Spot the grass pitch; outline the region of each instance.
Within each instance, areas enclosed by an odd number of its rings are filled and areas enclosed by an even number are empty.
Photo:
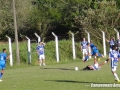
[[[102,70],[94,71],[85,71],[79,70],[85,67],[87,65],[93,64],[93,62],[92,60],[85,63],[81,61],[74,61],[70,63],[62,64],[50,65],[39,67],[41,66],[33,66],[18,68],[10,69],[6,68],[6,69],[3,76],[3,82],[0,82],[0,90],[97,90],[119,90],[120,87],[112,88],[114,87],[98,87],[100,88],[91,87],[91,85],[92,83],[97,84],[113,84],[114,82],[114,78],[112,74],[110,69],[110,65],[106,64],[100,69]],[[120,78],[120,69],[118,66],[117,73]],[[76,66],[80,69],[77,71],[74,70],[74,69]]]

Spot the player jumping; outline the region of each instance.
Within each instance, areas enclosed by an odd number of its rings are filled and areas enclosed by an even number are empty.
[[[89,56],[94,56],[94,58],[98,59],[99,61],[100,57],[104,57],[101,53],[100,55],[98,48],[92,43],[88,43],[88,45],[87,43],[88,47],[90,47],[92,51],[92,53],[87,55],[84,60],[84,62],[88,61],[86,60],[89,59]]]

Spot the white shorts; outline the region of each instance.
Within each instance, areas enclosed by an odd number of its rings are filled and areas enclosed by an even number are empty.
[[[39,60],[44,60],[45,59],[45,55],[39,55],[38,59],[39,57]]]
[[[113,66],[115,67],[111,67],[111,69],[114,73],[115,70],[116,72],[117,66]]]
[[[84,54],[88,54],[88,53],[87,49],[82,49],[82,53]]]
[[[110,48],[110,53],[112,50],[112,48]]]

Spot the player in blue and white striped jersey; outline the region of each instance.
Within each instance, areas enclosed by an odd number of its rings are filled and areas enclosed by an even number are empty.
[[[88,46],[87,45],[88,43],[85,38],[83,38],[83,42],[82,40],[80,47],[81,46],[80,48],[82,52],[82,60],[84,60],[86,55],[88,54]]]
[[[120,59],[120,54],[116,49],[118,48],[114,45],[112,46],[112,50],[113,51],[109,52],[109,59],[111,62],[111,70],[115,78],[115,82],[116,80],[119,84],[120,82],[120,81],[117,74],[116,73],[117,68],[119,59]]]
[[[109,45],[110,49],[110,53],[112,50],[112,46],[115,45],[115,38],[113,37],[111,37],[110,40],[108,40],[106,39],[107,42],[109,42],[110,47]]]
[[[36,47],[36,51],[38,55],[38,60],[40,67],[43,63],[44,66],[46,66],[45,63],[45,56],[44,51],[45,43],[41,42],[38,43],[40,44]]]

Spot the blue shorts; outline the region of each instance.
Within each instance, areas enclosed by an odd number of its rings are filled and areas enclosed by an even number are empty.
[[[98,57],[102,57],[102,54],[98,53]]]
[[[94,50],[92,53],[92,57],[93,56],[98,53],[100,52],[98,50]]]
[[[5,60],[0,60],[0,69],[5,69],[6,68],[6,64]]]

